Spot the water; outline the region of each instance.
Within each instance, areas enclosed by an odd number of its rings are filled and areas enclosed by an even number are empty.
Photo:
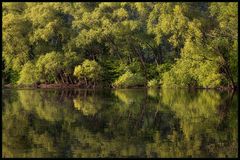
[[[238,149],[238,109],[237,94],[203,90],[194,91],[179,89],[181,90],[167,89],[162,90],[147,89],[101,90],[59,90],[2,90],[3,96],[2,118],[3,122],[2,135],[2,151],[3,157],[237,157]]]

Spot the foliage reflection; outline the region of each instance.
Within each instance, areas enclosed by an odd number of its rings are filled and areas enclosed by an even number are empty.
[[[148,90],[142,89],[128,89],[124,90],[111,90],[107,91],[99,90],[3,90],[3,113],[2,117],[3,123],[3,157],[237,157],[238,148],[237,107],[237,95],[232,93],[226,93],[204,90],[195,91],[187,90],[162,90],[152,89]]]

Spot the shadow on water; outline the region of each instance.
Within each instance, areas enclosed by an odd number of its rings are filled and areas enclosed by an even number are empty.
[[[154,89],[96,90],[73,90],[3,90],[3,102],[2,113],[3,126],[2,130],[3,136],[2,149],[3,157],[237,157],[238,149],[238,114],[237,93],[218,92],[211,90],[202,90],[192,91],[180,89],[164,89],[160,90]]]

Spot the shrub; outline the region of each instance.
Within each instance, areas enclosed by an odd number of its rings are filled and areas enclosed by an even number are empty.
[[[153,88],[154,87],[158,87],[158,85],[159,85],[157,80],[155,79],[153,79],[149,81],[148,82],[147,86]]]
[[[222,76],[218,73],[218,66],[212,62],[208,61],[192,61],[188,59],[182,58],[177,61],[170,71],[164,73],[162,81],[163,87],[198,87],[211,88],[218,87],[220,84],[222,80]]]
[[[133,73],[129,71],[126,71],[123,75],[118,78],[113,84],[114,87],[121,87],[125,88],[127,87],[142,86],[145,84],[145,80],[143,76],[140,75],[142,74],[137,73]]]
[[[32,84],[36,82],[37,82],[38,78],[38,76],[36,68],[33,63],[29,62],[27,62],[23,67],[20,73],[20,78],[18,82],[16,83],[21,84]]]
[[[79,65],[75,67],[74,72],[74,76],[75,76],[79,79],[84,79],[89,81],[93,81],[95,82],[96,80],[100,80],[101,78],[101,66],[94,60],[90,61],[92,60],[86,60],[81,64],[83,65]]]
[[[40,56],[36,63],[36,66],[40,76],[40,80],[44,82],[52,82],[56,81],[56,78],[59,73],[63,68],[63,66],[62,62],[63,58],[62,54],[54,51]]]
[[[147,70],[147,79],[158,79],[159,77],[157,69],[157,65],[155,64],[146,64]]]
[[[164,73],[170,70],[172,66],[171,65],[170,63],[165,63],[160,65],[159,64],[156,68],[156,72],[157,71],[159,75],[159,79],[161,80]]]

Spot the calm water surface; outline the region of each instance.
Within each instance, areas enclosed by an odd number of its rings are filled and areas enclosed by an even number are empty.
[[[147,89],[101,90],[66,90],[58,89],[56,90],[2,90],[3,96],[2,118],[3,122],[2,133],[2,149],[3,157],[237,157],[238,151],[238,105],[236,93],[201,90],[196,91],[167,89],[161,90]]]

